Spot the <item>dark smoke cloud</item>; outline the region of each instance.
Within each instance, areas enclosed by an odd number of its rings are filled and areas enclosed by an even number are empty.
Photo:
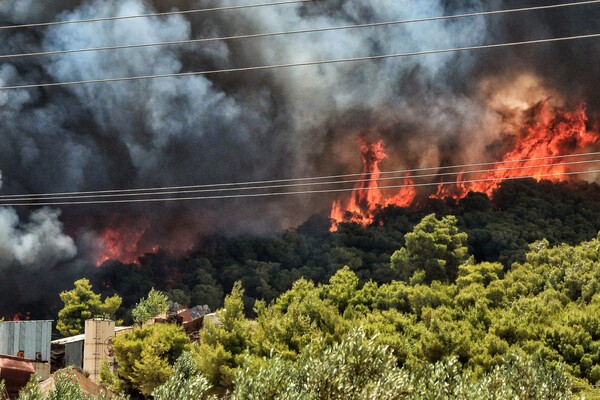
[[[355,139],[359,132],[386,140],[389,158],[383,168],[415,167],[489,158],[489,143],[502,135],[502,120],[495,107],[514,103],[497,96],[497,87],[521,74],[530,74],[531,92],[543,97],[549,93],[576,92],[595,105],[598,63],[568,63],[563,60],[581,50],[596,54],[598,41],[504,51],[487,51],[232,74],[34,90],[0,91],[0,168],[4,173],[3,193],[50,192],[181,185],[356,172],[361,169]],[[593,29],[600,19],[587,17],[585,11],[565,11],[469,19],[390,27],[174,47],[162,47],[9,60],[0,63],[0,85],[67,81],[285,63],[455,47],[566,33],[576,24],[579,30]],[[416,1],[320,0],[305,4],[183,16],[174,16],[0,32],[6,53],[45,51],[300,29],[420,17],[540,4],[532,1]],[[331,196],[299,197],[103,207],[62,207],[66,232],[85,244],[108,226],[145,226],[141,247],[157,244],[169,247],[192,243],[197,233],[267,232],[297,225],[314,212],[331,204]],[[198,2],[174,0],[74,1],[5,0],[0,3],[0,24],[96,18],[200,7]],[[58,224],[58,211],[44,210],[30,216],[34,227],[37,216]],[[585,74],[581,80],[561,84],[572,68]],[[527,96],[515,88],[505,92],[520,98]],[[239,1],[225,0],[218,5],[239,5]]]

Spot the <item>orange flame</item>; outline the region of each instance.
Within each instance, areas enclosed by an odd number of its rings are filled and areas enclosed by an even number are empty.
[[[453,186],[439,185],[437,193],[432,197],[441,198],[449,196],[456,198],[463,198],[469,191],[486,193],[490,198],[503,180],[524,177],[532,177],[538,181],[543,179],[555,181],[566,181],[571,175],[564,175],[569,171],[567,158],[550,158],[584,151],[587,147],[597,142],[600,136],[597,131],[588,129],[587,124],[588,119],[583,105],[578,106],[574,112],[553,109],[547,102],[540,102],[528,111],[531,120],[521,128],[512,150],[504,155],[500,161],[496,163],[490,171],[476,176],[471,174],[464,180],[462,172],[458,177],[457,181]],[[467,182],[470,180],[477,180],[480,182]]]
[[[381,174],[379,163],[387,157],[384,150],[384,144],[382,139],[372,144],[362,137],[358,138],[363,165],[363,173],[360,179],[347,202],[343,206],[342,201],[338,200],[334,201],[331,212],[330,217],[332,224],[330,231],[336,231],[340,222],[355,222],[365,226],[373,222],[374,215],[379,207],[388,205],[407,206],[412,203],[416,194],[414,187],[410,186],[401,188],[397,194],[392,196],[385,196],[379,188],[378,180]],[[404,180],[404,184],[411,185],[412,181],[408,175]]]
[[[24,313],[17,313],[13,315],[12,320],[13,321],[17,322],[20,321],[29,321],[31,318],[31,314],[30,312],[26,312]]]
[[[600,134],[597,130],[588,128],[588,119],[583,104],[570,112],[550,106],[547,101],[542,101],[524,112],[526,121],[513,137],[509,137],[514,145],[488,171],[475,174],[465,170],[457,174],[456,181],[451,184],[440,184],[436,193],[429,197],[434,198],[452,197],[458,199],[465,197],[469,192],[483,192],[491,198],[494,192],[504,180],[522,177],[532,177],[538,181],[542,179],[557,181],[567,180],[571,175],[565,175],[570,171],[567,158],[551,158],[558,156],[580,153],[598,141]],[[401,207],[407,207],[413,204],[416,194],[415,186],[404,186],[395,196],[385,196],[380,190],[377,182],[381,174],[379,163],[386,157],[383,141],[372,143],[359,139],[363,168],[362,182],[356,186],[350,197],[345,203],[340,200],[334,201],[330,216],[332,223],[330,231],[336,231],[340,222],[355,222],[365,226],[373,222],[375,212],[383,206],[393,205]],[[404,179],[405,185],[413,185],[413,179],[409,175]]]
[[[98,266],[109,260],[117,260],[123,263],[138,263],[138,257],[146,253],[150,252],[154,253],[158,252],[158,246],[143,246],[141,240],[145,232],[146,226],[139,228],[134,227],[105,228],[98,238],[95,264]]]

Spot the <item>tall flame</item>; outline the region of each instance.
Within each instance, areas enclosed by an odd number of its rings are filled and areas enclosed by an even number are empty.
[[[512,143],[511,149],[501,156],[500,160],[483,172],[475,173],[465,170],[459,172],[453,182],[439,185],[436,193],[429,197],[434,198],[452,197],[458,199],[465,197],[469,192],[482,192],[491,197],[503,180],[523,177],[532,177],[538,181],[542,179],[557,181],[564,181],[570,177],[569,172],[568,158],[552,158],[582,152],[597,142],[600,137],[598,130],[589,128],[585,107],[581,105],[571,112],[553,107],[543,100],[524,113],[526,120],[511,139]],[[355,222],[365,226],[373,222],[374,215],[380,207],[391,205],[406,207],[412,205],[416,197],[416,189],[412,186],[414,177],[406,176],[404,180],[405,186],[394,196],[384,196],[378,184],[381,173],[379,163],[386,158],[383,141],[372,143],[360,138],[359,142],[363,165],[362,182],[356,186],[351,195],[345,202],[338,200],[334,201],[330,215],[332,222],[331,231],[336,231],[340,222]]]
[[[581,152],[591,145],[597,142],[600,136],[597,131],[588,129],[587,124],[588,119],[583,105],[578,106],[573,112],[553,109],[547,102],[540,102],[529,110],[531,117],[530,121],[521,128],[512,150],[505,154],[488,172],[478,175],[469,174],[467,179],[460,173],[454,186],[440,185],[438,191],[434,197],[441,198],[448,196],[459,198],[466,196],[469,191],[486,193],[490,198],[503,180],[521,177],[532,177],[538,181],[542,179],[557,181],[563,181],[568,179],[568,158],[551,158]],[[468,170],[463,172],[468,175]],[[475,180],[479,182],[468,182]]]
[[[355,222],[365,226],[373,222],[374,215],[379,207],[388,205],[407,206],[412,203],[416,194],[414,187],[410,186],[401,187],[398,193],[392,196],[385,196],[379,187],[378,181],[381,174],[379,163],[387,157],[384,150],[384,144],[382,140],[370,144],[363,136],[358,137],[363,166],[363,172],[350,197],[345,203],[339,200],[334,201],[330,216],[332,222],[331,231],[336,231],[339,222]],[[404,185],[412,185],[412,180],[407,175],[404,180]]]

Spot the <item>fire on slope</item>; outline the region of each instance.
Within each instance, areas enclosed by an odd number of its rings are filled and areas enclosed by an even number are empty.
[[[146,253],[157,252],[158,250],[157,246],[149,245],[145,245],[143,238],[146,231],[149,227],[149,221],[142,220],[134,223],[124,224],[119,224],[114,221],[110,226],[102,230],[95,241],[94,262],[98,266],[107,261],[112,260],[117,260],[123,263],[137,263],[140,256]]]
[[[140,264],[140,257],[152,254],[165,253],[171,256],[181,255],[194,249],[196,236],[185,229],[181,229],[178,233],[160,240],[159,235],[149,219],[144,217],[120,216],[115,215],[106,219],[107,227],[98,229],[98,233],[94,234],[91,241],[92,242],[90,250],[91,260],[97,267],[107,261],[118,261],[125,264]]]
[[[459,171],[453,181],[448,181],[439,185],[436,193],[429,195],[433,198],[444,198],[449,196],[458,199],[465,197],[469,192],[482,192],[491,197],[502,181],[516,178],[531,177],[539,181],[543,179],[558,181],[576,179],[574,175],[569,175],[570,167],[568,163],[574,159],[566,158],[552,158],[583,152],[598,141],[600,134],[596,128],[590,128],[584,106],[579,106],[573,112],[551,106],[545,101],[537,104],[525,112],[525,121],[514,136],[507,138],[511,143],[507,152],[501,156],[495,164],[474,170],[470,169]],[[332,221],[331,231],[335,231],[340,222],[356,222],[364,226],[372,222],[374,215],[379,208],[391,205],[405,207],[415,204],[416,192],[413,182],[418,176],[404,177],[404,185],[396,195],[386,196],[382,191],[378,183],[381,173],[378,165],[386,156],[383,150],[383,140],[373,144],[361,140],[360,147],[363,163],[363,182],[357,185],[348,199],[334,201],[330,217]],[[583,168],[573,169],[580,172]]]
[[[380,174],[379,163],[387,157],[384,151],[384,144],[382,140],[372,144],[360,135],[358,139],[363,165],[363,172],[349,198],[345,201],[338,200],[334,201],[330,217],[332,221],[331,231],[336,231],[338,222],[356,222],[365,226],[371,223],[378,208],[382,206],[393,205],[404,207],[410,206],[416,195],[415,186],[410,186],[413,182],[408,174],[404,179],[404,186],[396,194],[387,196],[382,191],[379,186]]]

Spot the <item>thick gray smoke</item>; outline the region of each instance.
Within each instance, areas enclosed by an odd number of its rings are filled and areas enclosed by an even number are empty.
[[[542,97],[564,90],[557,83],[571,67],[547,71],[553,48],[541,47],[530,51],[545,63],[538,63],[525,49],[460,53],[253,72],[31,90],[0,91],[0,168],[5,172],[3,193],[56,192],[199,184],[359,172],[360,168],[355,138],[359,132],[386,140],[389,168],[417,167],[484,159],[502,132],[502,111],[536,92]],[[0,85],[82,80],[333,59],[444,48],[579,33],[554,23],[561,11],[518,16],[466,19],[390,27],[212,43],[5,60],[0,63]],[[311,3],[212,13],[1,31],[0,40],[6,53],[34,52],[302,29],[414,18],[538,4],[532,1],[502,1],[316,0]],[[171,247],[192,245],[196,233],[266,232],[298,225],[316,210],[326,209],[334,197],[316,196],[139,205],[62,207],[67,233],[90,238],[114,227],[138,231],[141,250],[155,244]],[[5,0],[0,3],[1,25],[43,21],[97,18],[201,7],[198,2],[176,0],[67,0],[47,2],[36,0]],[[13,212],[5,211],[12,231],[39,226],[42,219],[59,229],[57,212],[44,210],[33,213],[29,223],[18,225]],[[59,233],[59,242],[43,247],[58,253],[49,263],[74,257],[73,243]],[[498,87],[523,75],[531,90],[526,95],[517,88],[503,92]],[[590,89],[574,82],[569,91],[583,95],[591,93]],[[514,25],[522,18],[527,20],[528,36]],[[211,5],[239,5],[240,1],[226,0]],[[596,64],[576,67],[584,71],[599,69]]]
[[[17,267],[37,269],[44,268],[51,268],[62,262],[73,259],[77,252],[73,239],[62,232],[62,225],[59,219],[60,211],[44,208],[34,211],[30,216],[28,222],[21,222],[15,210],[7,207],[0,207],[0,271],[7,267]],[[2,175],[0,171],[0,190],[2,187]]]
[[[18,216],[12,208],[1,207],[0,212],[0,265],[15,265],[32,268],[52,267],[59,263],[72,259],[78,253],[73,239],[62,232],[62,225],[59,220],[60,211],[43,208],[32,213],[28,222],[20,222]]]

